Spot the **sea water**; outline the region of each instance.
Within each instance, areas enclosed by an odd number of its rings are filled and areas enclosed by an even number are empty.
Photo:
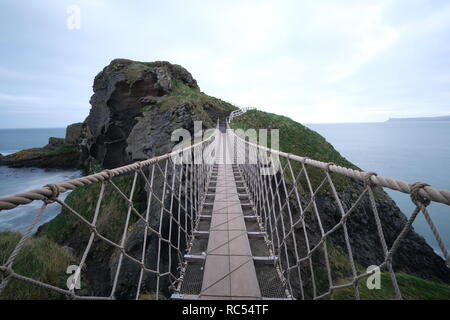
[[[39,188],[50,183],[57,183],[76,178],[80,176],[81,172],[77,170],[70,170],[27,168],[10,168],[6,166],[0,166],[0,197],[7,196]],[[10,154],[26,148],[41,147],[47,144],[49,137],[64,137],[65,133],[65,128],[49,129],[0,129],[0,153],[4,155]],[[21,232],[25,231],[32,221],[36,212],[37,212],[42,204],[39,200],[26,205],[10,210],[4,211],[0,211],[0,231],[8,230]],[[50,204],[44,212],[39,222],[34,230],[42,224],[54,218],[60,211],[60,206],[57,204]],[[61,195],[62,200],[70,193],[68,192]]]
[[[436,188],[450,190],[450,122],[429,121],[431,122],[401,122],[367,123],[315,124],[306,124],[306,126],[322,135],[347,159],[365,171],[373,171],[382,176],[402,180],[409,183],[418,182],[425,182]],[[429,207],[429,212],[448,248],[450,248],[450,206],[436,203],[432,203]],[[385,188],[385,189],[408,218],[415,208],[411,201],[409,195]],[[438,252],[440,251],[431,231],[424,217],[420,214],[413,226],[416,232],[425,237],[428,243]]]

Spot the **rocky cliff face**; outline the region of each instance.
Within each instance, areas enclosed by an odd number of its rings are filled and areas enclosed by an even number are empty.
[[[226,117],[235,107],[230,104],[202,93],[192,75],[182,67],[165,62],[142,63],[123,59],[115,59],[96,76],[93,87],[94,93],[90,101],[92,108],[82,128],[82,137],[81,142],[84,166],[88,170],[102,168],[113,168],[170,152],[178,141],[171,141],[172,132],[177,129],[186,129],[194,134],[194,121],[201,121],[204,129],[214,127],[217,119]],[[117,264],[118,250],[97,240],[87,260],[86,278],[90,285],[89,294],[104,295],[109,293]],[[73,248],[77,255],[82,254],[89,230],[69,213],[64,210],[59,216],[39,230],[38,235],[45,235],[60,244]],[[109,213],[99,220],[98,229],[112,239],[118,239],[124,207],[114,190],[107,189],[102,212]],[[122,267],[116,294],[120,298],[132,298],[139,275],[134,263],[125,259]],[[66,202],[83,214],[89,214],[96,201],[91,197],[98,194],[97,186],[94,185],[78,189],[68,196]],[[131,225],[127,240],[126,252],[140,260],[144,228],[137,222]],[[158,241],[154,234],[149,234],[145,259],[154,267]],[[148,199],[147,193],[142,181],[138,181],[138,187],[134,197],[135,206],[138,199]],[[155,286],[155,277],[146,277],[143,286],[143,290],[151,293]],[[159,223],[159,208],[153,207],[151,221],[156,230]],[[156,176],[154,183],[156,194],[163,188],[163,176]],[[123,190],[130,186],[130,177],[123,177]],[[168,280],[163,278],[161,286],[167,294]],[[161,261],[161,265],[168,265],[167,256],[163,256]],[[165,235],[169,232],[168,225],[163,228]],[[121,185],[120,178],[114,183]],[[174,255],[173,262],[178,258]]]
[[[91,99],[92,108],[86,121],[87,125],[87,141],[86,146],[90,160],[96,159],[102,167],[111,168],[119,166],[157,154],[160,148],[168,150],[170,138],[169,134],[175,129],[183,127],[187,129],[192,129],[194,120],[203,120],[206,126],[213,120],[211,116],[214,112],[205,113],[200,112],[209,109],[214,109],[220,113],[224,112],[222,106],[207,103],[207,96],[201,93],[196,81],[188,71],[182,67],[165,62],[141,63],[123,59],[113,60],[94,80],[94,94]],[[197,97],[204,98],[204,103],[197,105],[190,103],[190,98],[183,99],[179,96],[183,90],[187,90]],[[228,105],[226,109],[231,110],[232,106]]]

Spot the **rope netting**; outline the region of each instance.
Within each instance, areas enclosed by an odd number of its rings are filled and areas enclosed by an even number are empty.
[[[388,273],[397,299],[402,299],[402,295],[393,266],[392,260],[419,214],[423,214],[440,248],[447,265],[450,269],[450,258],[446,245],[433,222],[427,208],[431,201],[439,202],[450,205],[450,191],[435,189],[424,183],[408,184],[402,181],[384,178],[372,172],[363,172],[278,151],[257,144],[251,135],[228,130],[229,139],[234,143],[235,159],[243,176],[261,228],[267,234],[266,241],[278,258],[276,263],[289,290],[295,299],[330,299],[339,289],[353,288],[354,298],[360,299],[360,282],[375,273],[377,269]],[[355,261],[348,221],[356,211],[368,203],[372,213],[383,257],[377,265],[363,266]],[[387,243],[376,199],[380,186],[408,193],[416,207],[389,247]],[[344,177],[351,178],[343,181],[348,185],[363,182],[355,201],[350,205],[345,205],[334,181]],[[330,194],[341,216],[330,224],[329,219],[324,223],[324,213],[319,209],[318,200],[322,193]],[[340,232],[343,251],[336,255],[338,250],[331,239]],[[336,264],[346,265],[347,275],[336,274]],[[230,115],[229,123],[243,112]]]
[[[166,295],[168,291],[179,279],[184,266],[183,258],[192,241],[192,231],[195,230],[214,159],[214,148],[215,134],[189,148],[181,149],[162,156],[58,184],[48,185],[43,188],[26,193],[0,199],[0,210],[9,209],[38,200],[43,202],[42,206],[6,261],[0,268],[0,295],[12,280],[19,281],[50,290],[71,299],[116,299],[118,287],[130,279],[120,280],[128,275],[120,269],[127,263],[138,267],[133,269],[138,275],[131,284],[133,297],[137,299],[147,295],[156,300]],[[15,261],[30,238],[43,213],[51,203],[55,203],[78,221],[79,226],[74,232],[87,235],[87,239],[80,240],[85,246],[68,287],[46,283],[15,271]],[[84,294],[79,294],[80,290],[76,291],[80,278],[85,271],[87,261],[95,246],[105,246],[111,248],[115,257],[108,287],[108,294],[95,295],[95,291],[84,290]],[[60,194],[66,191],[93,184],[100,185],[97,194],[92,195],[96,200],[96,205],[92,208],[93,212],[84,212],[85,208],[61,199]],[[131,237],[132,227],[137,225],[144,229],[135,235],[140,237],[138,250],[127,243]],[[119,231],[108,233],[110,210],[120,210],[114,229]],[[147,198],[137,206],[135,197],[137,188],[145,189]],[[113,201],[118,208],[108,208],[105,198],[109,201]],[[100,228],[100,221],[107,221]]]

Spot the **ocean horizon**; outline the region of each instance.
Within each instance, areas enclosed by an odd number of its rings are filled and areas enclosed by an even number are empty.
[[[66,128],[0,128],[0,154],[5,155],[11,154],[17,152],[21,150],[30,148],[43,147],[48,143],[48,139],[51,137],[65,138],[65,134]]]
[[[409,121],[407,122],[350,123],[304,124],[309,128],[321,134],[343,156],[364,171],[373,171],[382,176],[412,183],[420,181],[427,183],[438,189],[445,189],[450,190],[450,172],[448,168],[450,161],[450,121]],[[430,214],[447,246],[450,247],[450,212],[448,206],[433,202],[428,208]],[[422,214],[420,214],[413,225],[416,232],[423,236],[436,252],[440,254],[440,250],[429,227]],[[409,217],[414,209],[410,196],[401,192],[383,188],[396,203],[405,215]]]

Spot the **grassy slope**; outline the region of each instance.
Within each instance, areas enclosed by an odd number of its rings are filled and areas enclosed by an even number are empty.
[[[252,110],[234,120],[230,127],[235,129],[240,128],[245,130],[250,129],[279,129],[280,137],[280,151],[308,157],[325,162],[333,162],[339,165],[355,169],[359,169],[343,157],[321,135],[286,117],[256,110]],[[399,273],[398,281],[405,298],[410,299],[450,299],[450,286]],[[350,272],[350,268],[348,256],[338,248],[328,243],[330,257],[333,273],[333,279],[340,279],[338,283],[345,283]],[[383,273],[381,290],[368,290],[364,281],[360,284],[362,299],[391,299],[395,298],[389,275]],[[332,175],[338,190],[351,191],[350,186],[351,182],[348,178]],[[322,170],[308,167],[308,172],[312,181],[313,186],[317,186],[323,176]],[[335,299],[354,299],[353,288],[339,289],[335,295]],[[318,270],[316,277],[319,287],[328,289],[328,281],[325,270]],[[357,265],[358,273],[364,272],[364,268]],[[300,183],[305,187],[305,180],[300,178]],[[329,193],[328,188],[323,188],[322,193]],[[298,172],[299,165],[293,168]]]
[[[231,127],[235,129],[240,128],[246,130],[251,128],[256,130],[263,129],[279,129],[280,139],[280,150],[285,152],[307,157],[324,162],[332,162],[339,165],[355,169],[359,169],[350,162],[340,155],[338,151],[319,134],[296,122],[287,117],[255,110],[252,110],[234,120]],[[341,175],[332,174],[333,181],[335,182],[337,189],[346,192],[353,192],[352,184],[350,179]],[[318,187],[324,176],[323,170],[312,167],[308,167],[308,172],[314,189]],[[327,183],[320,190],[319,194],[331,192],[330,191]],[[295,172],[298,173],[300,169],[299,163],[292,161],[292,165]],[[307,188],[306,180],[302,174],[300,181],[301,186]],[[281,163],[285,165],[284,158],[281,158]],[[270,132],[268,139],[270,141]]]
[[[160,111],[169,110],[182,103],[187,103],[199,117],[199,118],[207,120],[206,127],[215,127],[216,119],[212,119],[208,112],[213,108],[225,113],[229,113],[237,108],[229,103],[217,98],[215,98],[197,90],[189,87],[180,81],[176,80],[170,94],[159,102],[155,104],[144,106],[142,112],[147,112],[156,108]]]
[[[111,184],[107,183],[105,189],[104,195],[100,209],[100,214],[98,218],[97,229],[100,233],[109,239],[116,242],[120,241],[127,212],[128,207],[126,201],[120,194]],[[88,239],[90,232],[85,223],[70,212],[65,207],[60,214],[48,223],[42,226],[39,230],[38,235],[46,237],[53,240],[58,243],[63,243],[68,239],[78,239],[82,242]],[[65,203],[72,208],[90,222],[93,218],[98,197],[100,192],[101,184],[96,183],[77,188],[66,198]],[[128,197],[130,192],[133,176],[126,176],[124,177],[117,177],[112,179],[115,185]],[[141,192],[143,185],[139,177],[136,186],[135,195]],[[134,196],[136,209],[141,209],[139,200]],[[137,216],[131,215],[132,222],[137,220]],[[84,243],[80,243],[81,248]]]
[[[67,277],[65,270],[70,265],[79,263],[71,257],[67,253],[61,246],[69,240],[78,252],[84,250],[90,235],[90,231],[86,224],[74,215],[64,208],[60,214],[52,220],[41,227],[35,236],[30,239],[14,264],[15,269],[19,274],[64,288]],[[128,207],[125,201],[111,184],[107,184],[98,219],[97,229],[100,233],[116,243],[120,242]],[[92,221],[101,185],[97,183],[75,189],[66,199],[65,203],[89,221]],[[63,298],[46,290],[14,280],[9,284],[4,294],[0,295],[0,299],[42,299]],[[4,263],[20,238],[20,234],[9,232],[0,232],[0,264]],[[123,193],[128,196],[131,189],[132,176],[112,178],[112,180]],[[90,254],[102,255],[114,249],[104,241],[98,241],[93,247]],[[135,206],[138,210],[142,210],[140,199],[135,199]],[[143,185],[138,178],[136,194],[139,193]],[[137,216],[131,215],[131,223],[137,220]]]
[[[68,276],[65,272],[68,266],[74,263],[73,258],[63,249],[50,240],[44,237],[34,238],[27,241],[17,257],[13,265],[14,271],[22,275],[56,286],[64,288]],[[0,296],[0,299],[52,299],[61,298],[63,297],[46,289],[32,285],[16,279],[12,279]],[[18,233],[12,232],[2,232],[0,235],[0,264],[4,264],[22,236]]]
[[[5,156],[2,160],[24,160],[31,159],[39,157],[51,156],[63,154],[73,153],[77,151],[77,147],[72,145],[62,145],[51,149],[43,148],[37,148],[25,149],[10,155]]]
[[[241,128],[246,130],[251,128],[256,129],[279,129],[280,133],[280,149],[283,151],[307,157],[326,162],[333,162],[340,165],[353,168],[358,168],[343,157],[321,135],[294,121],[287,117],[255,110],[251,110],[245,114],[235,119],[232,124],[232,128]]]
[[[402,273],[396,274],[398,283],[402,294],[403,299],[412,300],[450,300],[450,286],[444,284],[426,280],[413,276]],[[390,275],[386,273],[381,273],[381,289],[369,290],[366,285],[366,280],[364,280],[359,283],[360,297],[364,300],[382,300],[395,299],[395,292],[392,284]],[[337,290],[334,296],[334,299],[341,300],[350,300],[355,299],[353,287],[344,289]]]

